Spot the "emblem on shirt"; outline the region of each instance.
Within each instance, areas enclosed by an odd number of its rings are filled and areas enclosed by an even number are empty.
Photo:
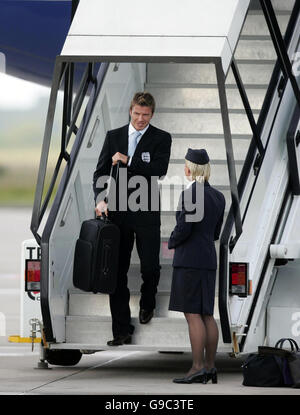
[[[148,152],[143,152],[141,155],[142,161],[149,163],[150,161],[150,153]]]

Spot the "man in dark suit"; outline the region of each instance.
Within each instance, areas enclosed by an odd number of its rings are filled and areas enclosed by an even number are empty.
[[[155,101],[151,94],[144,92],[135,93],[130,106],[130,124],[108,132],[101,152],[93,179],[96,207],[95,209],[97,216],[109,213],[111,220],[119,226],[121,238],[120,243],[119,266],[117,288],[110,298],[113,338],[107,345],[114,346],[131,343],[131,337],[135,327],[130,323],[131,317],[129,304],[130,294],[127,284],[127,274],[130,264],[131,254],[135,237],[137,250],[140,259],[142,279],[139,319],[141,324],[146,324],[151,320],[155,306],[155,297],[160,275],[159,255],[160,247],[160,210],[159,195],[157,179],[164,176],[167,172],[170,155],[171,141],[170,134],[149,124],[155,109]],[[122,186],[118,187],[115,202],[115,209],[110,209],[103,197],[105,187],[101,178],[110,174],[111,166],[119,163],[119,185],[122,181]],[[135,190],[136,184],[140,184],[139,188]],[[99,178],[101,182],[99,187]]]

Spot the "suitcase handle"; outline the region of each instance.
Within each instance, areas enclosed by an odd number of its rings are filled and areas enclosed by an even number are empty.
[[[100,220],[107,224],[110,224],[111,222],[106,215],[103,214],[102,216],[96,216],[96,219],[99,220]]]
[[[110,179],[114,179],[116,183],[118,180],[119,174],[119,170],[121,162],[122,161],[118,161],[116,165],[112,165],[111,167],[110,174]],[[109,180],[108,186],[107,188],[106,195],[104,199],[105,202],[108,203],[108,201],[111,185],[111,180]]]
[[[109,257],[111,250],[110,245],[104,242],[104,248],[103,246],[104,251],[103,260],[103,274],[106,275],[108,274],[109,270],[109,265],[108,267],[109,261]]]

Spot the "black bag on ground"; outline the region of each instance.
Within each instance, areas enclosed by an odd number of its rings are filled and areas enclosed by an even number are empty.
[[[253,353],[248,355],[242,367],[243,371],[243,385],[246,386],[272,387],[285,386],[284,379],[282,371],[283,367],[283,361],[281,357],[275,355],[267,354]]]
[[[294,339],[288,338],[282,338],[276,343],[275,347],[279,347],[281,350],[283,347],[283,345],[287,340],[290,344],[290,351],[284,350],[286,354],[287,363],[289,368],[290,374],[292,381],[292,386],[296,388],[300,388],[300,352],[299,347],[297,343]]]
[[[116,286],[118,266],[120,232],[118,227],[107,219],[98,218],[87,220],[82,223],[79,237],[76,243],[74,260],[73,281],[74,286],[87,292],[111,294],[114,292]]]
[[[295,340],[288,338],[282,338],[276,342],[275,347],[262,346],[258,347],[258,353],[249,355],[242,366],[243,370],[243,385],[248,386],[287,386],[300,387],[300,353],[299,348]],[[290,344],[291,350],[283,349],[283,345],[287,340]]]
[[[82,223],[79,237],[76,243],[74,256],[73,271],[73,283],[75,287],[88,292],[111,294],[115,291],[117,279],[119,256],[120,231],[117,225],[113,224],[103,213],[102,217],[86,220]],[[119,163],[111,168],[110,177],[117,181],[119,172]],[[109,180],[105,201],[108,202],[110,186]]]

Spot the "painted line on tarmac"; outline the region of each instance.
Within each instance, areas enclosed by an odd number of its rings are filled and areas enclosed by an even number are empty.
[[[135,354],[142,353],[139,351],[134,351],[127,353],[124,355],[116,357],[105,362],[91,366],[92,367],[82,369],[77,371],[73,373],[45,383],[41,385],[34,388],[28,390],[22,393],[21,394],[21,395],[25,395],[32,392],[56,382],[70,378],[80,373],[82,373],[86,371],[95,369],[95,368],[104,366],[112,362],[131,356]]]
[[[135,352],[130,352],[125,355],[120,356],[109,360],[100,364],[94,366],[88,369],[86,370],[88,370],[104,366],[114,361],[119,360],[126,357],[139,353],[141,352],[137,351],[133,351]]]

